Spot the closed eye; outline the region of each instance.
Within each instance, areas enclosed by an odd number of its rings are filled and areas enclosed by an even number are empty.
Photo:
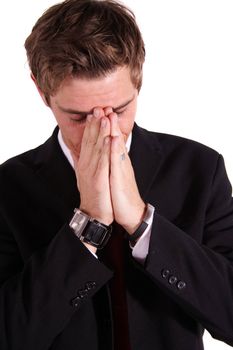
[[[70,120],[75,123],[80,124],[84,123],[86,122],[87,114],[74,114],[74,117],[71,117]],[[115,112],[119,118],[122,114],[123,115],[127,108],[125,108],[121,110],[116,110]]]
[[[115,111],[115,113],[119,116],[123,115],[126,110],[126,108],[122,109],[124,110]]]
[[[82,114],[84,115],[78,114],[73,115],[76,117],[71,117],[70,120],[75,123],[81,124],[86,122],[87,114]]]

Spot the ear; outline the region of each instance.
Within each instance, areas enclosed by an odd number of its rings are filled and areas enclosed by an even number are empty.
[[[45,104],[45,105],[49,107],[49,105],[48,100],[43,92],[38,85],[37,81],[33,74],[31,72],[31,78],[35,84],[36,87],[42,99]]]

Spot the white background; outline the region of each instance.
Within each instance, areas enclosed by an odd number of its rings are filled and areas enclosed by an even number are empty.
[[[197,140],[217,150],[224,155],[226,166],[230,180],[233,182],[232,135],[233,99],[233,0],[143,0],[125,0],[125,4],[131,7],[135,13],[146,43],[147,57],[144,70],[144,84],[140,94],[137,121],[142,126],[157,131],[174,134]],[[33,25],[42,12],[56,2],[51,0],[14,0],[2,2],[0,14],[0,38],[1,42],[0,69],[0,163],[12,156],[37,146],[49,137],[55,125],[55,121],[49,109],[44,106],[30,78],[23,44]],[[212,339],[207,333],[205,339],[205,350],[224,350],[231,349],[227,345]]]

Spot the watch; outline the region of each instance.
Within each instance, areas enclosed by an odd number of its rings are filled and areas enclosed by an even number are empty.
[[[73,210],[75,213],[69,224],[69,225],[77,237],[83,242],[90,244],[98,249],[102,249],[107,243],[111,235],[112,230],[112,226],[107,226],[100,222],[89,216],[85,213],[78,209]]]

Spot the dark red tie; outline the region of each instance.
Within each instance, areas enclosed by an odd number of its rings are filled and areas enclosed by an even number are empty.
[[[127,254],[126,252],[128,243],[124,238],[124,232],[122,228],[114,222],[113,226],[113,230],[111,238],[102,252],[102,261],[109,267],[114,271],[114,276],[110,282],[110,290],[112,303],[112,307],[114,330],[114,350],[130,350],[129,329],[128,320],[127,299],[126,301],[125,265]]]

